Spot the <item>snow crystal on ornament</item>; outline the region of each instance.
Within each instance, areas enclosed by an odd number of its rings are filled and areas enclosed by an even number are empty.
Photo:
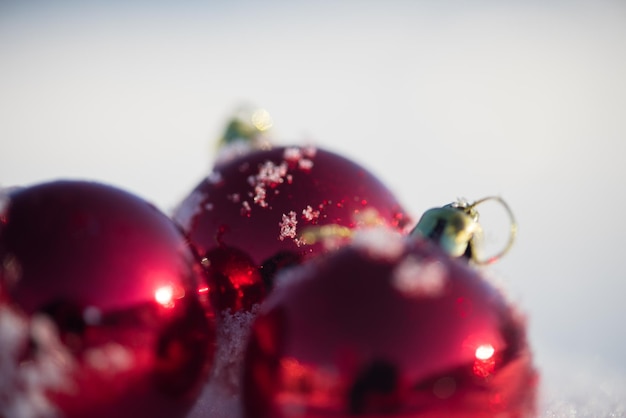
[[[256,181],[268,186],[274,187],[284,182],[284,177],[286,176],[288,167],[286,163],[284,162],[278,165],[277,165],[270,161],[267,161],[259,167],[259,171],[256,177]]]
[[[308,171],[312,169],[313,165],[313,164],[312,160],[306,159],[300,159],[298,163],[298,167],[302,170]]]
[[[243,201],[242,204],[241,213],[243,216],[250,217],[251,211],[251,207],[248,201]]]
[[[313,161],[305,156],[314,156],[316,152],[306,149],[302,149],[298,147],[287,147],[284,151],[283,158],[287,161],[293,164],[297,164],[298,168],[307,171],[312,169],[313,165]]]
[[[286,147],[283,153],[283,157],[286,161],[291,162],[295,162],[299,161],[302,157],[302,153],[299,147]]]
[[[286,162],[282,162],[281,164],[277,165],[270,161],[266,161],[265,163],[260,165],[259,170],[256,176],[251,176],[248,180],[250,184],[254,187],[254,195],[253,199],[255,203],[262,207],[267,207],[269,206],[266,200],[267,191],[267,187],[273,188],[284,182],[284,180],[287,174],[288,167]]]
[[[295,240],[296,244],[300,245],[300,241],[296,237],[297,222],[296,215],[295,211],[291,211],[287,214],[283,214],[281,222],[279,224],[280,229],[279,238],[282,242],[285,238],[290,238]]]
[[[410,255],[405,258],[395,267],[392,278],[392,285],[404,295],[410,297],[436,297],[441,295],[446,285],[448,272],[446,266],[437,261],[424,261],[420,260]]]
[[[258,184],[255,188],[255,192],[253,200],[254,202],[255,203],[262,207],[267,207],[269,206],[267,202],[266,201],[266,189],[264,185],[260,184]]]
[[[311,222],[318,219],[320,215],[320,211],[318,210],[313,210],[313,208],[309,205],[307,205],[307,206],[302,212],[304,219],[310,222]]]
[[[309,170],[313,167],[313,163],[311,159],[315,156],[317,149],[312,146],[307,147],[286,147],[283,153],[283,158],[288,162],[293,163],[297,163],[298,167],[302,169]]]

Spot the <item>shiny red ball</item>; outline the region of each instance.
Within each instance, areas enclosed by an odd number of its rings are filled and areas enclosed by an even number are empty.
[[[243,397],[246,418],[399,417],[529,417],[534,411],[536,378],[524,326],[515,310],[502,293],[466,264],[450,258],[429,242],[418,240],[405,242],[399,238],[383,240],[379,237],[378,241],[366,239],[344,247],[331,254],[317,258],[277,276],[279,284],[266,300],[254,322],[244,364]]]
[[[176,210],[173,217],[183,228],[200,257],[206,257],[205,264],[210,267],[213,253],[217,248],[223,253],[244,254],[247,258],[234,273],[209,267],[209,276],[220,275],[231,279],[231,288],[236,289],[243,295],[249,290],[260,297],[259,281],[252,282],[249,276],[242,276],[238,272],[247,266],[248,261],[260,271],[266,290],[270,287],[274,273],[284,265],[296,264],[326,251],[329,238],[340,239],[339,230],[355,229],[364,224],[379,222],[401,231],[410,221],[400,203],[389,189],[369,171],[353,161],[329,151],[313,147],[288,147],[282,146],[264,150],[258,150],[215,165],[213,172],[195,188]],[[236,310],[245,304],[234,300],[217,304]],[[320,228],[331,225],[339,228],[333,232]],[[219,288],[224,286],[209,282],[210,287]],[[214,293],[215,298],[221,299],[219,293]]]
[[[82,181],[57,181],[11,191],[2,213],[0,225],[0,352],[0,409],[9,416],[25,416],[104,417],[184,417],[198,396],[213,361],[214,343],[214,314],[209,304],[197,297],[202,271],[182,234],[168,217],[140,198],[112,186]]]

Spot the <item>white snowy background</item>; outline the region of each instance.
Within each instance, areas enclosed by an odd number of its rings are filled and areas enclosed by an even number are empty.
[[[210,169],[215,142],[232,110],[246,101],[269,110],[275,122],[274,137],[285,143],[311,142],[348,155],[381,177],[416,218],[425,210],[464,196],[470,200],[498,193],[508,201],[518,218],[520,233],[514,249],[492,269],[528,317],[530,338],[543,379],[541,417],[626,416],[626,159],[626,4],[623,0],[555,1],[298,1],[133,1],[1,1],[0,6],[0,186],[28,185],[61,177],[104,181],[134,192],[169,212]]]

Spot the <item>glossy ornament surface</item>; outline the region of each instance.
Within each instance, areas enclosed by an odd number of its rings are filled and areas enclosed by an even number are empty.
[[[357,163],[327,150],[312,147],[280,146],[265,150],[256,150],[223,163],[216,163],[213,172],[194,189],[175,211],[173,218],[183,229],[199,255],[206,258],[205,265],[210,266],[213,252],[217,249],[224,254],[230,252],[241,262],[236,269],[232,263],[228,263],[229,270],[240,272],[252,263],[261,273],[247,276],[222,270],[216,273],[230,278],[234,289],[250,288],[261,297],[262,293],[250,281],[252,277],[263,278],[267,290],[271,289],[273,273],[282,266],[295,264],[324,252],[343,239],[342,235],[363,225],[383,224],[401,231],[409,221],[407,215],[391,191],[371,173]],[[247,304],[233,300],[230,304],[217,303],[222,306],[236,310]],[[210,278],[209,288],[224,288]],[[209,276],[214,277],[215,267]]]
[[[357,232],[352,244],[278,275],[279,284],[265,302],[253,325],[244,364],[243,397],[246,418],[399,417],[532,417],[535,410],[536,376],[526,338],[523,321],[501,292],[463,261],[451,258],[431,242],[420,239],[405,240],[391,235],[366,238]]]
[[[193,404],[209,372],[213,358],[215,336],[213,311],[209,304],[197,298],[202,272],[182,234],[170,220],[153,206],[131,194],[110,186],[82,181],[57,181],[11,191],[6,197],[0,225],[0,352],[0,408],[7,417],[139,417],[183,417]]]

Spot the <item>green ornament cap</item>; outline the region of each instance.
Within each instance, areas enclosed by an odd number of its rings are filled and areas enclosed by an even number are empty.
[[[441,207],[428,210],[423,214],[414,229],[410,232],[410,236],[416,236],[425,238],[434,242],[454,258],[462,257],[476,264],[490,264],[498,260],[508,252],[512,246],[517,232],[517,224],[511,210],[508,205],[501,197],[491,196],[472,203],[462,200]],[[483,229],[479,222],[479,214],[476,208],[479,204],[495,199],[506,211],[510,220],[510,228],[508,241],[503,249],[495,255],[485,258],[482,254]]]

